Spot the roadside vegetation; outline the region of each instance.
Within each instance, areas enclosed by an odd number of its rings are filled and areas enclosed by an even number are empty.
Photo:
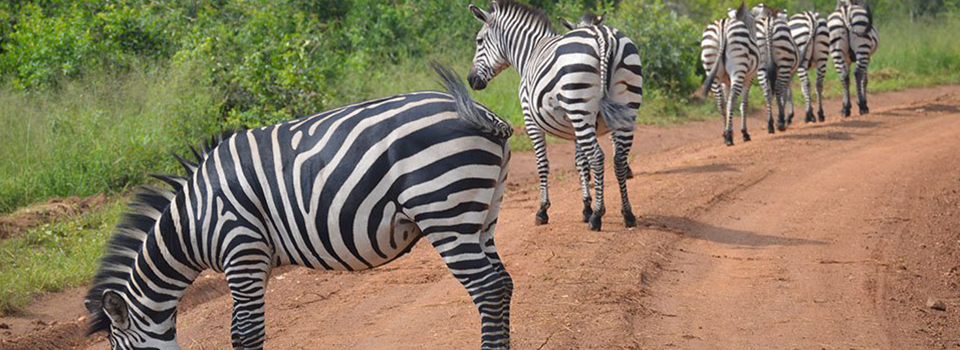
[[[107,193],[119,198],[132,187],[148,181],[147,174],[178,172],[170,153],[185,153],[189,146],[218,130],[271,124],[356,101],[410,91],[441,88],[426,61],[444,62],[465,76],[472,62],[475,35],[480,26],[467,11],[467,1],[409,0],[28,0],[0,3],[0,124],[0,215],[49,198]],[[713,101],[697,98],[703,74],[699,61],[699,40],[704,25],[740,3],[732,0],[641,0],[619,1],[573,0],[549,1],[535,0],[526,2],[545,9],[549,16],[574,19],[587,9],[606,14],[605,23],[619,28],[639,44],[644,63],[644,104],[638,123],[663,125],[717,117]],[[882,43],[871,67],[871,92],[887,91],[919,86],[960,82],[960,47],[952,37],[960,30],[960,0],[872,0]],[[107,233],[120,215],[119,204],[31,230],[24,235],[0,243],[0,314],[18,310],[37,293],[84,283],[92,271]],[[522,123],[516,88],[520,77],[511,68],[474,97],[516,126]],[[836,0],[773,0],[766,3],[793,11],[815,8],[825,15],[832,11]],[[840,96],[832,63],[828,67],[827,97]],[[531,148],[522,132],[511,140],[514,150]],[[761,106],[762,93],[751,93],[755,109]],[[796,93],[798,109],[802,108],[802,94]]]

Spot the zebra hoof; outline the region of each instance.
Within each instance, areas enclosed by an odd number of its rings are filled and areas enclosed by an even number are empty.
[[[771,122],[772,123],[768,123],[768,129],[767,127],[768,134],[774,134],[775,132],[774,124]]]
[[[629,228],[637,227],[637,219],[634,214],[630,212],[625,212],[627,213],[623,213],[625,226]]]
[[[626,170],[626,178],[629,179],[633,179],[634,177],[634,173],[632,169],[628,166]]]
[[[844,117],[850,117],[851,115],[851,107],[849,106],[844,106],[841,111],[841,115]]]
[[[782,132],[786,131],[787,129],[786,123],[782,122],[779,122],[777,126],[777,130],[781,131]]]
[[[860,115],[866,115],[870,114],[869,108],[867,107],[860,107],[859,111]]]
[[[602,216],[595,213],[590,217],[588,225],[590,230],[593,231],[601,231],[602,221]]]
[[[808,110],[810,111],[807,111],[804,122],[807,123],[814,123],[817,121],[814,114],[812,110]]]
[[[745,131],[742,132],[742,137],[744,142],[750,142],[751,140],[751,138],[749,134]]]
[[[821,110],[818,112],[818,116],[819,122],[824,122],[825,120],[825,113]]]
[[[792,113],[788,115],[787,120],[787,125],[792,125],[793,117],[794,119],[794,114]]]
[[[590,208],[591,203],[589,201],[585,201],[584,203],[584,207],[582,213],[582,222],[586,223],[589,222],[589,221],[592,216],[593,212],[591,206]]]
[[[729,146],[733,146],[734,144],[732,133],[733,132],[724,132],[723,137],[726,145]]]
[[[535,225],[539,226],[548,224],[549,220],[549,218],[545,209],[541,209],[541,210],[537,212],[535,220]]]

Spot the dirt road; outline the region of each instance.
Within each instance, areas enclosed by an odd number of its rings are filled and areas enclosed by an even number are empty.
[[[517,285],[512,310],[514,348],[525,349],[960,349],[960,102],[960,86],[872,95],[874,115],[796,127],[773,137],[761,135],[760,123],[751,121],[755,141],[724,148],[717,123],[688,125],[677,129],[644,129],[637,138],[642,146],[631,165],[638,174],[630,183],[631,198],[642,220],[640,229],[623,228],[616,196],[610,195],[603,233],[590,232],[579,220],[580,199],[569,145],[552,145],[551,162],[559,168],[552,183],[551,223],[545,227],[532,225],[537,202],[530,155],[518,154],[513,163],[514,178],[500,218],[496,244]],[[453,279],[431,247],[423,243],[406,256],[383,268],[361,273],[335,273],[297,269],[284,269],[271,279],[268,294],[268,349],[469,349],[478,346],[478,314],[463,288]],[[185,349],[229,349],[229,297],[206,297],[211,300],[194,306],[179,316],[179,341]],[[942,302],[946,312],[927,307],[928,298]],[[89,349],[106,349],[101,341]]]

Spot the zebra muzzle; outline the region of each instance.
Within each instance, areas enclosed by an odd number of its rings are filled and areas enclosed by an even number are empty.
[[[473,68],[468,75],[467,79],[472,89],[477,90],[482,90],[486,88],[487,82],[482,78],[478,75]]]

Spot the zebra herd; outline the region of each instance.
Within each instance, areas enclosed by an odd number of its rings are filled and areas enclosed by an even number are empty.
[[[867,68],[879,42],[878,32],[873,25],[872,13],[865,0],[838,0],[836,9],[826,20],[814,11],[802,12],[788,18],[785,10],[778,10],[760,4],[748,10],[744,2],[738,9],[730,9],[728,16],[709,25],[703,34],[701,44],[701,56],[704,68],[708,73],[704,87],[704,94],[713,93],[724,120],[724,140],[727,145],[733,145],[732,115],[734,106],[740,97],[741,129],[743,141],[751,141],[747,130],[746,117],[750,86],[754,77],[758,78],[766,100],[767,129],[770,134],[775,132],[772,106],[775,100],[778,111],[776,129],[784,132],[793,119],[793,98],[791,86],[794,74],[799,74],[806,107],[805,123],[825,120],[822,103],[822,93],[828,55],[832,57],[844,91],[844,104],[841,113],[844,117],[850,116],[850,64],[856,63],[855,75],[860,115],[869,114],[867,102]],[[815,68],[817,74],[816,89],[818,108],[816,116],[813,111],[809,74]]]
[[[187,175],[155,175],[172,188],[144,187],[131,202],[124,220],[116,227],[84,303],[91,314],[89,333],[104,331],[113,349],[179,349],[176,333],[177,306],[185,290],[204,269],[225,273],[233,303],[231,334],[233,349],[262,349],[265,338],[264,293],[271,269],[284,265],[354,272],[384,265],[407,253],[423,236],[434,246],[455,278],[464,286],[481,314],[481,349],[510,349],[510,304],[514,285],[497,252],[494,239],[508,168],[512,127],[487,108],[473,101],[459,77],[446,67],[433,64],[447,92],[415,92],[366,101],[279,124],[226,134],[193,151],[195,162],[177,156]],[[604,155],[597,138],[609,133],[613,146],[614,171],[619,185],[625,226],[637,226],[625,183],[633,174],[628,164],[637,112],[642,102],[642,67],[638,48],[624,33],[603,24],[602,16],[584,15],[576,24],[560,19],[567,32],[558,34],[542,11],[510,0],[492,2],[487,10],[470,5],[470,13],[483,24],[476,37],[476,51],[467,81],[474,90],[481,90],[503,70],[514,66],[520,75],[519,94],[525,129],[534,146],[540,183],[540,204],[534,223],[547,225],[549,165],[546,150],[546,135],[574,140],[575,163],[581,179],[583,206],[582,219],[591,230],[600,230],[604,213]],[[703,37],[703,64],[709,73],[706,86],[715,94],[725,122],[725,140],[732,145],[731,110],[742,92],[741,114],[745,116],[747,95],[753,76],[759,76],[767,99],[768,129],[773,132],[772,101],[776,98],[781,131],[785,127],[784,104],[790,101],[789,81],[796,70],[807,85],[809,70],[816,68],[818,101],[821,92],[828,44],[839,72],[855,61],[861,113],[866,113],[866,67],[877,43],[868,8],[842,0],[827,23],[814,12],[799,13],[788,21],[782,12],[760,6],[748,12],[744,6],[711,25]],[[808,86],[804,86],[808,121],[814,121]],[[743,120],[743,137],[750,140]]]

